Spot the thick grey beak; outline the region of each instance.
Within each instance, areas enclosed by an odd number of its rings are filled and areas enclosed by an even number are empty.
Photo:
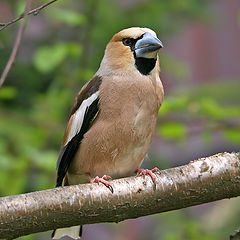
[[[152,58],[156,58],[158,50],[163,47],[163,45],[161,41],[150,33],[145,33],[142,38],[137,41],[135,45],[135,49],[136,57]]]

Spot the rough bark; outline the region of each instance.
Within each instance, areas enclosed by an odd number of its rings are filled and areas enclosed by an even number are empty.
[[[193,206],[226,198],[230,198],[240,196],[240,153],[221,153],[216,155],[191,162],[187,165],[161,171],[156,180],[155,188],[150,176],[134,177],[125,178],[112,181],[112,186],[114,190],[113,195],[106,187],[101,184],[85,184],[58,188],[14,196],[4,197],[0,199],[0,239],[10,239],[29,234],[73,225],[106,222],[118,222],[127,219]]]
[[[23,22],[21,24],[19,28],[15,42],[10,56],[6,66],[4,69],[0,79],[0,88],[1,88],[12,66],[14,62],[17,55],[20,44],[23,36],[25,24],[26,23],[28,14],[27,14],[31,4],[31,0],[27,0],[26,3],[25,10],[22,17],[23,18]]]

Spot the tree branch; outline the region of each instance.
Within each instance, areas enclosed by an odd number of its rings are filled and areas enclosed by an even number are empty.
[[[4,197],[0,199],[0,238],[10,239],[29,234],[73,225],[106,222],[118,222],[123,220],[187,207],[197,205],[222,199],[240,196],[240,153],[221,153],[216,155],[191,162],[187,165],[161,171],[156,180],[156,187],[154,188],[150,177],[132,177],[120,179],[112,181],[112,186],[114,190],[113,195],[106,187],[101,184],[84,184],[53,189],[14,196]]]
[[[24,27],[27,19],[27,15],[28,9],[29,9],[31,4],[31,0],[27,0],[24,12],[22,17],[23,19],[23,21],[19,28],[14,46],[5,69],[4,69],[0,79],[0,89],[3,84],[10,70],[12,65],[15,60],[17,54],[21,41],[24,30]]]
[[[43,9],[49,5],[57,1],[58,0],[52,0],[48,2],[34,9],[33,9],[26,14],[28,15],[32,15],[30,14],[36,15]],[[10,25],[22,19],[23,17],[24,19],[24,13],[22,14],[18,17],[6,23],[0,23],[0,31],[4,29]]]

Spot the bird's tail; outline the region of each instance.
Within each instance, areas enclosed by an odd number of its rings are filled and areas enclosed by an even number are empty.
[[[73,227],[61,228],[57,229],[53,231],[52,235],[52,239],[59,239],[64,236],[68,236],[72,238],[73,239],[80,239],[82,235],[82,226],[71,226]]]

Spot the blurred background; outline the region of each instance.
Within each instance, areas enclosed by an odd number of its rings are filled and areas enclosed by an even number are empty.
[[[0,196],[4,196],[46,189],[54,187],[56,174],[55,166],[69,111],[75,96],[83,84],[91,78],[98,68],[104,52],[105,45],[115,33],[127,27],[136,26],[149,27],[156,31],[165,47],[160,51],[161,77],[165,90],[165,100],[160,110],[158,127],[147,159],[144,163],[144,167],[152,168],[156,166],[163,169],[186,164],[191,160],[225,151],[239,151],[240,135],[240,0],[201,1],[197,0],[113,0],[71,0],[65,1],[59,0],[36,15],[29,17],[18,55],[5,83],[0,90]],[[184,209],[122,222],[118,224],[98,224],[85,226],[83,239],[114,240],[226,240],[240,225],[240,198],[235,198]],[[0,32],[0,73],[4,69],[12,49],[20,22],[17,22]],[[6,22],[23,13],[26,0],[0,0],[0,22]],[[30,235],[22,238],[35,240],[50,239],[50,232]],[[34,0],[30,8],[34,8],[48,1]]]

